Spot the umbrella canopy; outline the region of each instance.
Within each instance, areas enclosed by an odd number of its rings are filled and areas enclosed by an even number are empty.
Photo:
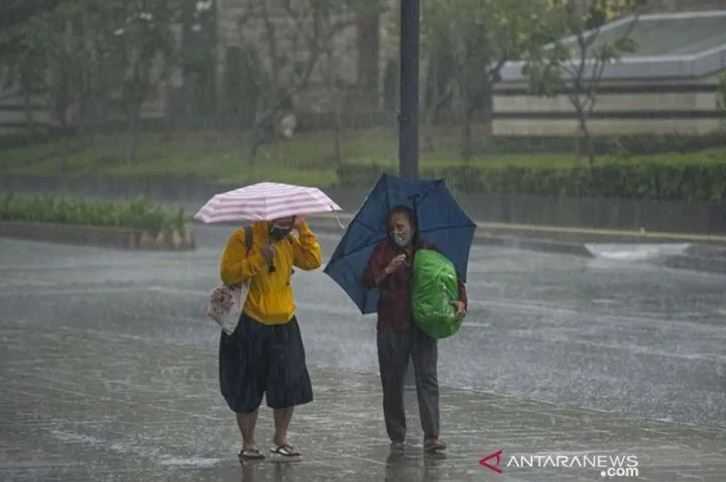
[[[407,206],[416,213],[420,240],[434,244],[454,264],[461,279],[465,282],[470,248],[476,226],[457,203],[442,180],[426,181],[405,180],[394,176],[383,175],[369,194],[347,229],[342,239],[336,248],[325,270],[348,294],[363,313],[376,312],[379,291],[364,288],[362,280],[368,261],[376,245],[388,236],[386,222],[389,211],[396,206]]]
[[[207,223],[238,221],[268,221],[279,218],[297,215],[305,215],[328,212],[341,211],[340,207],[318,188],[306,187],[279,183],[263,182],[215,195],[194,215],[194,219]]]

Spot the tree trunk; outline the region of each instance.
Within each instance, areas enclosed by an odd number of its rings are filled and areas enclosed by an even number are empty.
[[[594,94],[590,101],[590,106],[583,117],[584,125],[583,124],[586,152],[590,169],[592,170],[595,164],[595,153],[594,142],[592,134],[589,127],[589,120],[594,111],[595,101]]]
[[[129,136],[127,147],[127,161],[129,164],[135,161],[136,159],[138,147],[138,128],[140,117],[141,105],[140,103],[136,103],[131,106],[128,116],[128,138]]]
[[[336,166],[339,166],[342,162],[341,135],[341,113],[342,93],[337,84],[335,76],[334,57],[331,45],[327,45],[325,54],[327,63],[327,77],[326,81],[328,90],[328,94],[332,100],[333,118],[333,156]]]
[[[32,84],[27,76],[22,82],[23,103],[25,119],[28,131],[30,135],[34,135],[36,130],[35,127],[35,122],[32,101]]]
[[[578,114],[579,120],[579,125],[581,137],[580,138],[580,143],[578,143],[577,155],[578,159],[582,159],[583,155],[587,158],[590,169],[594,167],[595,158],[592,140],[592,136],[589,129],[587,116],[585,112],[582,112]]]
[[[586,125],[584,135],[585,139],[585,143],[586,153],[590,169],[594,168],[595,160],[595,156],[593,142],[591,134],[588,127]]]
[[[252,169],[255,166],[257,153],[259,148],[263,143],[261,139],[260,129],[256,124],[250,131],[249,138],[250,136],[249,155],[249,165]]]
[[[427,101],[425,107],[423,125],[424,123],[423,142],[423,150],[427,152],[432,152],[435,147],[434,134],[435,136],[434,128],[436,112],[437,107],[440,100],[440,96],[438,82],[438,62],[436,58],[431,58],[428,70],[428,78],[426,82],[426,89],[429,95],[424,97]]]
[[[335,110],[334,133],[334,157],[336,166],[340,166],[342,163],[342,144],[341,140],[342,134],[342,125],[340,108],[339,103],[339,100]]]
[[[380,44],[380,13],[374,9],[368,10],[358,14],[356,19],[357,35],[358,67],[358,83],[371,105],[378,105],[379,60]]]
[[[472,127],[471,127],[473,115],[475,111],[474,109],[467,107],[465,110],[463,131],[462,134],[462,157],[464,161],[469,161],[471,158],[473,153],[472,138]]]
[[[281,104],[278,103],[265,112],[256,120],[251,132],[250,155],[249,160],[250,166],[254,167],[256,160],[256,156],[260,147],[266,144],[274,144],[276,137],[276,131],[278,127],[278,114],[281,109]]]
[[[483,93],[482,112],[483,129],[482,134],[484,136],[488,139],[494,134],[493,125],[494,103],[493,90],[490,85],[487,85],[485,92]]]
[[[32,107],[31,96],[26,89],[24,92],[24,102],[25,120],[29,131],[32,135],[35,131],[34,124],[34,119]]]

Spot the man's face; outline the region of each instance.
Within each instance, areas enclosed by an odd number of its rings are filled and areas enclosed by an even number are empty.
[[[413,238],[413,229],[408,216],[402,213],[395,213],[391,218],[390,223],[391,235],[395,243],[400,247],[407,247],[410,245]]]
[[[273,220],[270,224],[270,236],[274,241],[280,240],[286,237],[291,231],[294,225],[294,217],[285,217]]]

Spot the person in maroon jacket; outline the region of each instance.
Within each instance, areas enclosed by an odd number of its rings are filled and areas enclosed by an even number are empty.
[[[391,449],[403,450],[406,432],[406,423],[403,397],[404,379],[409,359],[413,360],[421,423],[424,434],[424,450],[431,452],[446,450],[446,445],[440,438],[439,405],[439,392],[437,376],[437,341],[421,331],[413,321],[411,303],[412,267],[415,254],[418,249],[437,249],[431,245],[422,241],[418,234],[414,211],[406,207],[396,207],[390,211],[387,220],[387,231],[389,236],[376,246],[368,262],[363,281],[368,288],[378,288],[380,295],[378,304],[377,341],[380,373],[383,391],[383,405],[386,428],[391,441]],[[459,300],[454,302],[458,316],[466,315],[467,301],[464,284],[459,281]]]

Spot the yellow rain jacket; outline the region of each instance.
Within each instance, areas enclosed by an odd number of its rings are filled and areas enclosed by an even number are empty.
[[[234,231],[228,240],[221,259],[220,268],[221,280],[229,286],[250,280],[250,287],[243,311],[250,317],[266,325],[280,325],[289,322],[295,313],[295,307],[291,282],[294,266],[304,270],[312,270],[321,266],[321,250],[317,238],[307,225],[303,223],[300,227],[298,236],[291,234],[285,239],[274,244],[275,252],[273,263],[275,270],[271,272],[260,251],[269,241],[269,222],[259,222],[252,225],[253,242],[248,254],[245,239],[245,231],[243,227]]]

